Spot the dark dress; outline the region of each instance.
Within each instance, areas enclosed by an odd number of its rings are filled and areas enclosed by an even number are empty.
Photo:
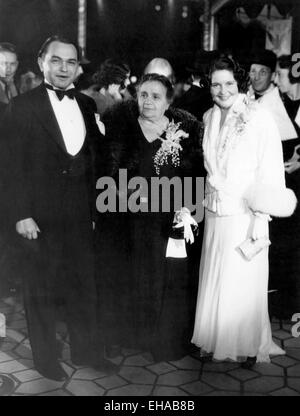
[[[170,212],[162,212],[161,205],[159,212],[113,213],[100,215],[97,224],[97,234],[98,280],[103,328],[108,344],[119,344],[147,351],[151,351],[156,361],[180,359],[189,351],[196,302],[198,281],[197,276],[200,255],[202,235],[198,236],[192,251],[187,258],[165,258],[168,239],[172,228],[174,210],[171,203]],[[162,143],[158,139],[150,144],[144,136],[138,123],[135,103],[126,103],[114,112],[106,122],[108,144],[114,160],[109,169],[116,173],[120,169],[127,169],[128,177],[139,176],[145,178],[150,184],[150,178],[157,176],[152,159]],[[170,163],[161,167],[160,176],[171,178],[175,176],[203,176],[203,162],[200,150],[201,126],[190,114],[176,110],[170,110],[168,114],[169,120],[182,121],[181,128],[190,134],[185,146],[182,152],[180,166],[175,167]],[[118,129],[114,128],[117,119]]]
[[[270,280],[269,289],[278,291],[271,294],[270,298],[271,310],[271,315],[284,319],[291,319],[294,313],[298,313],[300,309],[300,208],[298,203],[295,213],[290,218],[274,218],[270,224],[270,233],[272,244],[270,248]],[[294,122],[300,105],[300,100],[293,101],[284,93],[282,97],[286,110],[296,130],[298,137],[294,139],[281,142],[283,146],[284,161],[286,162],[293,156],[294,152],[295,146],[300,145],[300,127]],[[286,173],[286,186],[294,191],[299,202],[300,194],[300,168],[291,174]],[[300,148],[298,152],[300,156]]]

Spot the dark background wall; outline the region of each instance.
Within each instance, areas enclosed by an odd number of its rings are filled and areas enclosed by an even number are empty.
[[[173,0],[174,8],[170,10],[168,6],[168,0],[161,1],[153,0],[109,0],[104,3],[102,13],[98,12],[96,2],[89,2],[88,16],[98,16],[98,18],[89,18],[88,35],[88,57],[97,59],[109,56],[121,56],[139,71],[152,57],[161,56],[171,60],[173,64],[178,65],[186,61],[202,43],[202,25],[199,21],[201,10],[197,2],[189,2],[189,12],[187,18],[182,18],[182,6],[188,2]],[[161,5],[161,9],[158,13],[155,9],[155,5]]]
[[[87,56],[95,65],[108,57],[123,57],[138,74],[148,61],[156,56],[161,56],[171,60],[175,66],[185,65],[186,61],[191,58],[195,50],[202,46],[202,25],[199,20],[202,11],[200,3],[196,1],[172,0],[174,7],[170,10],[168,6],[170,0],[102,0],[100,8],[97,0],[88,0]],[[23,67],[32,65],[41,43],[51,34],[58,33],[76,39],[77,33],[77,0],[0,0],[0,41],[9,41],[15,43],[19,50]],[[186,18],[182,17],[182,7],[188,3],[189,10]],[[155,11],[155,5],[161,5],[161,11]]]
[[[120,57],[129,63],[134,72],[138,75],[149,60],[156,56],[161,56],[170,60],[177,70],[182,69],[190,63],[196,50],[202,47],[202,24],[199,19],[203,12],[203,0],[87,0],[88,7],[87,56],[95,66],[108,57]],[[77,0],[0,0],[0,41],[9,41],[15,43],[19,49],[22,66],[21,70],[32,67],[36,60],[37,52],[42,42],[51,34],[58,33],[77,39]],[[267,0],[232,0],[216,15],[220,27],[219,40],[219,48],[224,49],[231,49],[235,56],[245,58],[254,48],[265,45],[265,32],[256,22],[245,28],[235,20],[235,10],[237,6],[243,5],[252,13],[258,12]],[[294,17],[293,34],[293,51],[300,51],[300,0],[274,0],[282,10],[291,10]],[[188,6],[188,13],[186,18],[182,18],[183,6]],[[157,5],[161,7],[160,11],[154,10]]]
[[[20,60],[23,67],[31,66],[35,63],[38,50],[42,43],[49,35],[60,32],[67,36],[76,37],[77,29],[77,1],[71,0],[52,1],[44,0],[0,0],[0,40],[14,43],[17,47],[21,58]]]

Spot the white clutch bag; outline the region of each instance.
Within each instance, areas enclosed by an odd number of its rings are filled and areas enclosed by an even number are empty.
[[[238,248],[242,255],[246,260],[250,261],[259,253],[265,248],[266,248],[271,245],[271,241],[267,237],[263,237],[256,240],[254,240],[250,238],[244,241]]]

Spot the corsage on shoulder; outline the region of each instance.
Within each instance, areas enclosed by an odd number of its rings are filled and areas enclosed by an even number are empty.
[[[252,114],[256,109],[256,104],[248,100],[247,96],[241,95],[240,99],[238,99],[236,104],[234,104],[230,113],[228,117],[225,122],[226,128],[227,126],[226,133],[221,137],[218,149],[218,157],[221,161],[227,153],[228,150],[236,147],[240,141],[246,130],[246,128],[251,118]]]
[[[171,158],[171,162],[174,167],[179,166],[180,162],[180,158],[179,153],[182,149],[180,142],[183,138],[189,137],[189,134],[178,128],[182,122],[176,123],[172,120],[168,125],[165,131],[165,138],[159,137],[162,143],[160,147],[156,153],[154,157],[154,164],[156,172],[159,176],[160,171],[160,167],[169,163],[169,158]]]

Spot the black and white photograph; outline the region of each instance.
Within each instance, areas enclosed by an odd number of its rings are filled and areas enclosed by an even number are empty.
[[[202,396],[300,396],[300,0],[0,0],[0,396],[100,396],[104,412],[146,413],[159,411],[199,413]]]

